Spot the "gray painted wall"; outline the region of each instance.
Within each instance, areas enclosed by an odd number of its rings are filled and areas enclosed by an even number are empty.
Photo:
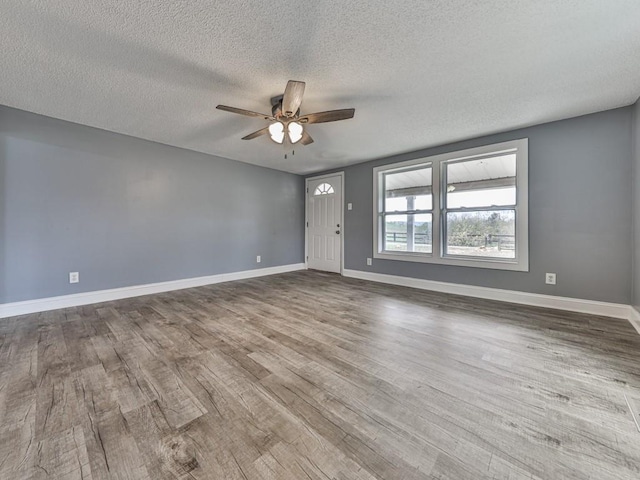
[[[298,176],[171,147],[0,106],[0,303],[5,303],[75,293],[202,276],[303,262],[304,180]],[[69,271],[80,271],[80,284],[69,285]],[[256,264],[256,255],[262,255],[262,264]]]
[[[633,193],[634,197],[633,206],[633,223],[634,227],[633,244],[633,278],[632,282],[633,288],[633,293],[632,304],[640,311],[640,99],[633,107],[632,153],[633,171],[632,180],[633,178]]]
[[[345,210],[345,268],[425,279],[627,304],[631,301],[631,248],[632,226],[631,136],[632,108],[619,109],[494,135],[369,162],[345,168],[345,203],[353,202],[353,211]],[[366,258],[373,254],[372,170],[375,166],[524,137],[529,137],[529,208],[530,272],[514,272],[374,259],[371,267],[366,266]],[[545,272],[557,272],[557,286],[549,286],[544,283]]]

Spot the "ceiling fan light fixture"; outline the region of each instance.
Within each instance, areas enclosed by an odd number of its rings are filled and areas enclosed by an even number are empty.
[[[303,127],[300,123],[296,122],[290,122],[288,125],[288,134],[290,142],[293,144],[297,143],[302,138],[303,134]]]
[[[269,127],[269,133],[272,140],[278,144],[282,144],[284,140],[285,131],[284,124],[280,122],[273,122]]]
[[[305,88],[305,82],[289,80],[283,95],[279,95],[271,98],[272,111],[271,115],[224,105],[217,105],[216,109],[251,117],[260,117],[271,122],[269,125],[242,137],[242,140],[251,140],[268,134],[273,142],[279,144],[289,143],[293,145],[299,143],[305,146],[315,142],[309,134],[306,125],[332,122],[354,118],[355,108],[326,111],[306,114],[301,116],[300,109]]]

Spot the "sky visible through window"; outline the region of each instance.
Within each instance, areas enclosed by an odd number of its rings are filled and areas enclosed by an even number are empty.
[[[516,191],[515,187],[510,187],[506,188],[502,188],[456,192],[451,192],[447,194],[448,204],[448,208],[477,207],[483,207],[511,205],[515,205],[516,201]],[[407,201],[405,197],[386,198],[386,212],[401,211],[407,210]],[[415,197],[414,210],[432,210],[432,195],[420,195]]]

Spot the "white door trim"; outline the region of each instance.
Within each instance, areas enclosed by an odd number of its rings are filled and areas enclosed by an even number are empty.
[[[344,223],[345,187],[345,180],[344,171],[305,178],[305,182],[305,247],[304,251],[305,259],[305,268],[308,268],[308,221],[309,187],[310,181],[320,180],[320,179],[337,176],[341,176],[341,193],[342,203],[340,206],[340,225],[341,233],[340,244],[341,248],[340,269],[340,274],[343,275],[344,269],[344,243],[345,227]]]

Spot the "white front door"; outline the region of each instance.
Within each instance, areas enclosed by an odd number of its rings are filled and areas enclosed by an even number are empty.
[[[342,205],[342,175],[334,176],[308,180],[307,205],[307,242],[308,268],[339,273],[341,272],[341,238],[343,227],[341,219]]]

